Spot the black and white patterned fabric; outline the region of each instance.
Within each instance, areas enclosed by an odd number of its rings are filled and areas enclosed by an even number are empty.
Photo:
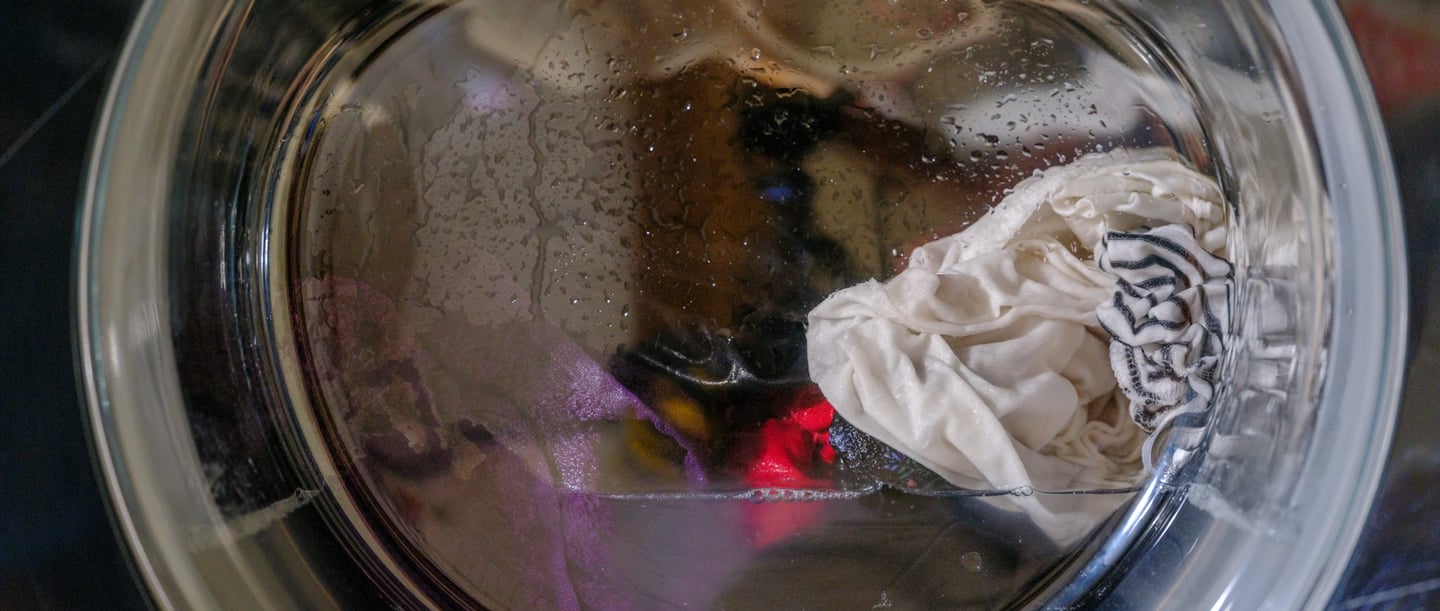
[[[1201,247],[1190,227],[1176,223],[1137,233],[1108,232],[1095,252],[1100,269],[1118,278],[1112,298],[1096,309],[1100,324],[1112,337],[1108,355],[1120,388],[1131,401],[1131,416],[1140,427],[1151,433],[1168,414],[1205,410],[1214,394],[1218,366],[1225,349],[1225,335],[1230,323],[1233,288],[1233,265]]]

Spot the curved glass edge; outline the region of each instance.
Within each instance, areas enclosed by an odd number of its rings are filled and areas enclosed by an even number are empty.
[[[1256,563],[1269,563],[1289,574],[1280,579],[1266,579],[1262,571],[1247,572],[1236,584],[1235,595],[1267,591],[1266,603],[1312,609],[1325,608],[1339,582],[1368,515],[1382,475],[1393,432],[1403,378],[1408,320],[1407,277],[1397,180],[1374,96],[1345,22],[1335,2],[1315,0],[1313,13],[1301,9],[1302,2],[1271,1],[1285,40],[1293,46],[1293,56],[1316,58],[1299,63],[1299,79],[1312,103],[1325,172],[1337,204],[1333,209],[1337,234],[1336,312],[1331,332],[1332,340],[1320,414],[1334,420],[1320,423],[1318,433],[1329,432],[1336,445],[1316,444],[1292,503],[1304,507],[1307,500],[1333,500],[1330,511],[1314,517],[1295,540],[1295,549],[1262,548]],[[1350,164],[1359,159],[1333,155],[1330,151],[1364,151],[1365,167]],[[1332,489],[1337,473],[1346,473],[1354,483],[1349,490]],[[1369,430],[1369,437],[1332,434],[1348,430]],[[1349,408],[1370,405],[1374,411]]]
[[[127,546],[132,565],[155,607],[169,609],[216,608],[221,601],[206,576],[217,563],[231,564],[238,582],[226,589],[224,602],[251,608],[274,608],[252,573],[231,560],[233,535],[211,502],[201,466],[188,435],[170,338],[164,267],[166,243],[160,232],[174,168],[167,165],[180,137],[181,120],[191,97],[174,85],[178,75],[196,75],[212,33],[230,7],[225,3],[168,3],[163,0],[145,0],[119,57],[95,131],[78,228],[75,274],[77,356],[94,451],[117,530]],[[130,256],[115,257],[119,243]]]
[[[1328,322],[1327,360],[1323,378],[1311,442],[1290,493],[1277,500],[1276,523],[1260,529],[1221,517],[1202,507],[1204,490],[1177,489],[1156,494],[1162,483],[1153,481],[1125,519],[1127,524],[1149,524],[1152,528],[1118,529],[1070,587],[1046,603],[1047,608],[1322,608],[1327,605],[1358,539],[1378,484],[1393,431],[1403,370],[1406,329],[1406,281],[1397,187],[1376,105],[1344,23],[1333,3],[1277,0],[1267,3],[1285,45],[1304,99],[1298,101],[1316,129],[1314,146],[1330,200],[1335,247],[1329,255],[1335,268],[1328,287],[1336,297]],[[1359,404],[1373,409],[1345,409]],[[1107,573],[1117,581],[1105,583]]]
[[[77,361],[95,456],[115,524],[139,579],[155,607],[170,609],[341,608],[391,599],[376,584],[363,583],[334,538],[334,525],[324,516],[333,481],[312,482],[280,497],[255,493],[255,508],[229,500],[223,475],[228,463],[204,458],[206,446],[217,442],[196,437],[193,389],[182,383],[187,352],[195,353],[198,342],[178,343],[197,315],[174,302],[194,269],[177,269],[176,260],[191,243],[175,239],[174,211],[178,208],[234,207],[226,192],[214,195],[185,188],[198,158],[195,142],[209,133],[194,131],[199,111],[214,113],[215,70],[225,68],[238,49],[228,45],[243,28],[265,27],[252,0],[217,3],[178,3],[150,0],[141,8],[118,63],[93,139],[89,173],[78,227],[75,275]],[[291,24],[300,29],[326,17],[306,14]],[[229,338],[207,339],[212,350],[223,351]],[[231,148],[215,149],[217,158],[232,159]],[[343,12],[349,6],[337,2],[324,5]]]
[[[146,0],[139,10],[116,61],[116,68],[106,92],[93,138],[87,178],[78,221],[74,278],[75,285],[77,361],[86,404],[87,426],[93,442],[92,451],[99,470],[114,525],[125,544],[127,555],[150,601],[161,608],[172,608],[176,605],[164,584],[173,580],[166,568],[144,554],[144,529],[125,498],[134,495],[123,475],[126,465],[114,427],[106,373],[111,362],[119,360],[120,355],[106,355],[97,351],[105,342],[108,330],[99,304],[104,302],[98,287],[86,281],[105,264],[97,256],[101,251],[98,230],[105,221],[107,185],[115,175],[112,169],[117,153],[115,145],[122,117],[127,114],[130,93],[139,75],[140,54],[154,34],[162,0]]]

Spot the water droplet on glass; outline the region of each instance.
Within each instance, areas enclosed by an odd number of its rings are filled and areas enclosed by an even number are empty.
[[[983,558],[978,552],[972,551],[962,555],[960,560],[963,568],[971,572],[978,572],[983,570]]]

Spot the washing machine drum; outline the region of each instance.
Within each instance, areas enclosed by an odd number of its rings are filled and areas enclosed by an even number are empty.
[[[869,2],[342,2],[147,3],[127,43],[97,132],[77,267],[78,339],[97,453],[120,530],[153,602],[161,608],[675,608],[1318,607],[1328,602],[1367,513],[1391,434],[1406,329],[1397,204],[1372,102],[1334,6],[1296,2],[962,1],[920,7]]]

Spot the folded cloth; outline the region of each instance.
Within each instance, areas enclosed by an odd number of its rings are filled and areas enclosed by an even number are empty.
[[[1106,234],[1175,223],[1194,233],[1206,249],[1223,249],[1225,212],[1216,183],[1174,161],[1152,154],[1121,151],[1088,156],[1023,181],[990,213],[965,230],[915,249],[905,270],[885,283],[871,281],[836,292],[810,312],[807,339],[810,374],[841,417],[862,431],[895,448],[960,487],[1026,492],[1113,489],[1135,485],[1143,472],[1140,450],[1146,433],[1128,420],[1129,402],[1118,389],[1107,349],[1109,338],[1096,316],[1096,308],[1112,299],[1116,280],[1087,259]],[[1114,494],[1095,497],[1025,496],[1012,498],[1047,534],[1063,545],[1083,535],[1124,499]]]
[[[1112,337],[1109,353],[1114,374],[1125,395],[1131,400],[1131,418],[1149,433],[1165,414],[1204,410],[1213,396],[1215,379],[1230,318],[1233,266],[1203,249],[1187,226],[1167,225],[1148,231],[1133,233],[1108,232],[1095,252],[1099,268],[1117,278],[1113,297],[1097,309],[1098,321]]]

